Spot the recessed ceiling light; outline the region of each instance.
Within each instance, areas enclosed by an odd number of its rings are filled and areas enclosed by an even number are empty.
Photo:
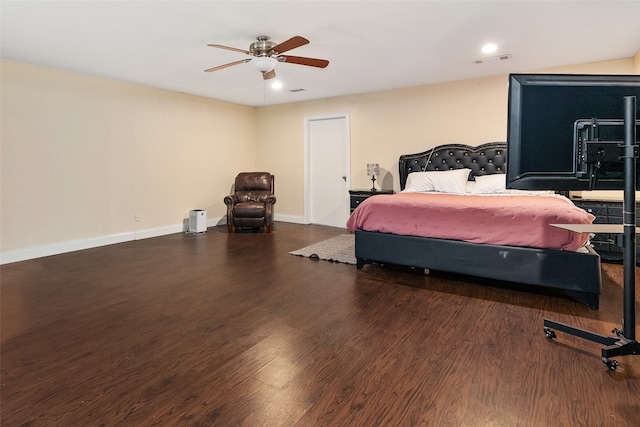
[[[483,53],[493,53],[497,50],[497,46],[495,44],[489,43],[483,46],[481,50],[482,50]]]
[[[279,81],[274,81],[271,86],[274,90],[278,90],[282,88],[283,84]]]

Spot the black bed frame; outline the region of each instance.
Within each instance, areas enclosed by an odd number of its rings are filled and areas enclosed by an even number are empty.
[[[601,287],[600,257],[588,246],[588,253],[557,250],[472,243],[461,241],[419,237],[358,230],[355,233],[357,268],[361,269],[368,263],[393,264],[462,274],[503,281],[543,287],[562,291],[568,296],[584,302],[592,309],[598,309]],[[410,172],[471,168],[470,180],[479,175],[505,173],[507,155],[506,142],[492,142],[475,147],[460,144],[442,145],[421,153],[402,155],[399,160],[400,186],[403,190]]]

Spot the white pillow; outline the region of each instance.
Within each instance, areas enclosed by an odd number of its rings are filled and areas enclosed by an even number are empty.
[[[465,168],[463,169],[456,169],[445,171],[413,172],[408,175],[404,191],[407,192],[439,192],[464,194],[469,174],[472,170]]]
[[[526,190],[506,189],[506,174],[494,174],[490,175],[475,176],[475,184],[472,186],[467,186],[467,192],[471,194],[500,194],[523,195],[549,195],[555,193],[552,191],[536,191]]]
[[[493,174],[489,175],[475,176],[475,184],[470,194],[491,194],[503,192],[506,190],[506,174]]]

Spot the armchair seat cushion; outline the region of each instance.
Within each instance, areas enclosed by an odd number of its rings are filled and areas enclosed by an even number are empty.
[[[265,203],[261,202],[240,202],[235,205],[234,210],[234,216],[238,218],[261,218],[265,217],[266,212]]]

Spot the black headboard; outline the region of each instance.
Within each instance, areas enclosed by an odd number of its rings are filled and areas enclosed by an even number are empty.
[[[399,159],[399,170],[401,191],[405,188],[407,177],[411,172],[430,171],[440,171],[463,168],[471,169],[469,180],[473,180],[475,176],[499,173],[505,173],[507,157],[506,142],[489,142],[476,147],[460,144],[440,145],[421,153],[401,155]]]

